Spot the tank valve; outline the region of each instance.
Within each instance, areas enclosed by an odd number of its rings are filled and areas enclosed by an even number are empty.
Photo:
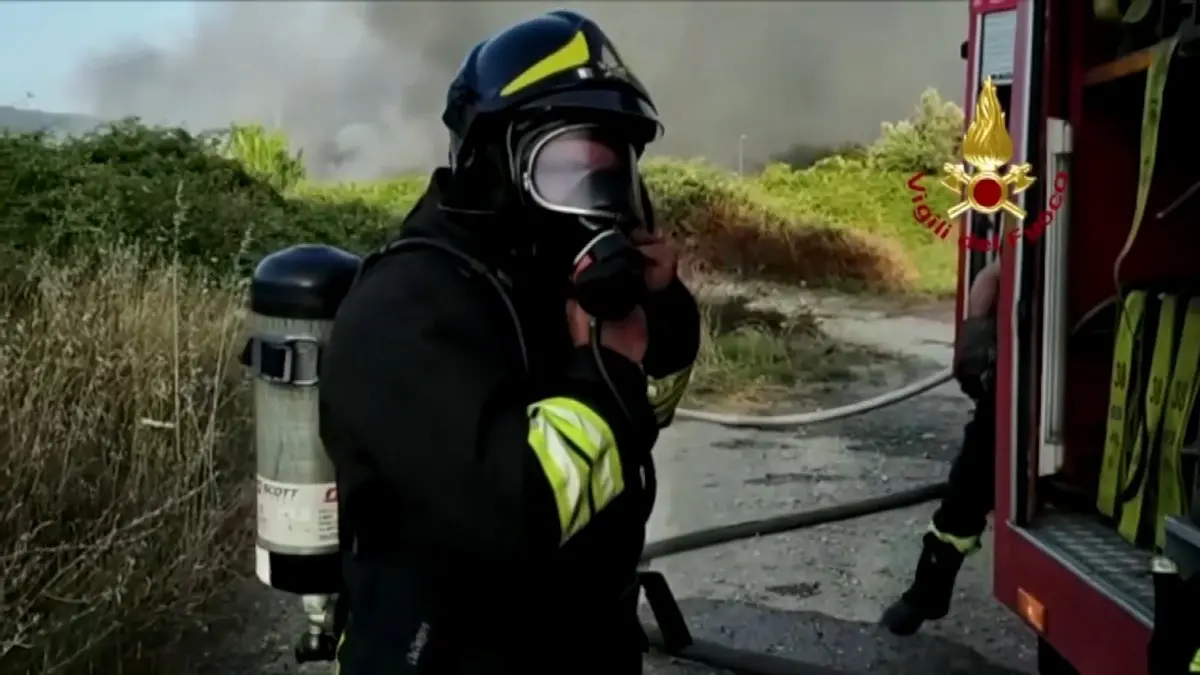
[[[303,595],[301,600],[308,622],[307,630],[300,638],[295,648],[295,660],[301,664],[311,662],[327,662],[336,660],[337,639],[329,629],[329,609],[332,601],[329,595]]]

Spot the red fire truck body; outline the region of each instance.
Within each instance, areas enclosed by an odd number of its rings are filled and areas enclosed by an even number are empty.
[[[1038,182],[1018,199],[1027,212],[1026,227],[1044,210],[1057,172],[1069,174],[1068,197],[1042,238],[1003,247],[998,319],[996,502],[994,518],[995,596],[1025,619],[1039,635],[1039,667],[1043,674],[1145,675],[1154,604],[1149,551],[1133,547],[1095,513],[1096,483],[1106,436],[1118,290],[1113,268],[1131,230],[1139,174],[1143,103],[1151,51],[1145,48],[1115,58],[1118,26],[1095,19],[1092,2],[1051,0],[972,0],[969,33],[963,55],[968,65],[965,108],[970,116],[984,76],[995,81],[1014,144],[1013,164],[1030,163]],[[1195,69],[1188,58],[1177,55],[1170,68],[1155,170],[1142,228],[1120,268],[1121,285],[1127,288],[1200,277],[1200,197],[1175,203],[1200,181],[1200,132],[1190,98]],[[994,253],[963,250],[960,254],[958,316],[963,316],[969,282]],[[997,228],[1019,225],[972,213],[962,223],[973,235],[991,236]],[[1179,551],[1198,523],[1185,518],[1172,519],[1173,545]],[[1194,418],[1187,442],[1194,444]]]

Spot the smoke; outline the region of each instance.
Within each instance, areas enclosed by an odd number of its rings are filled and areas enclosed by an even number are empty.
[[[94,114],[107,119],[135,115],[149,122],[205,129],[252,121],[284,129],[294,144],[303,149],[312,174],[329,177],[367,178],[434,166],[445,158],[446,138],[440,120],[446,86],[469,48],[498,28],[562,5],[582,12],[599,22],[651,92],[667,125],[666,136],[651,152],[704,157],[723,165],[735,164],[741,143],[748,162],[800,142],[816,144],[871,140],[878,132],[880,120],[906,117],[924,88],[933,86],[957,101],[962,96],[964,71],[958,47],[965,35],[968,17],[966,1],[691,2],[668,0],[639,2],[585,2],[560,5],[542,2],[206,3],[188,39],[167,48],[132,43],[79,64],[76,85]]]

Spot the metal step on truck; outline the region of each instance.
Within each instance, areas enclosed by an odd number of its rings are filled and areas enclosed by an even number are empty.
[[[997,254],[1003,270],[999,317],[994,593],[999,600],[1025,618],[1039,636],[1039,671],[1044,675],[1146,675],[1150,630],[1175,599],[1166,589],[1200,570],[1200,490],[1196,404],[1200,363],[1200,114],[1200,19],[1196,2],[1173,0],[972,0],[968,38],[962,49],[967,62],[966,109],[972,111],[984,80],[991,78],[1013,142],[1012,166],[1029,165],[1036,182],[1015,199],[1028,216],[968,214],[963,224],[972,237],[1003,241],[1000,252],[964,247],[960,256],[959,315],[972,277]],[[1200,607],[1185,608],[1195,630],[1200,631]]]

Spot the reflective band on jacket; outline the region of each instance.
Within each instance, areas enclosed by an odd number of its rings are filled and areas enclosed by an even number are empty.
[[[686,392],[692,370],[692,366],[684,369],[661,378],[651,378],[648,387],[648,398],[654,410],[659,426],[667,426],[673,418],[676,409]]]
[[[942,532],[935,527],[931,522],[928,531],[941,541],[952,546],[961,553],[965,554],[969,554],[978,550],[981,548],[981,538],[978,536],[965,537],[957,536]]]
[[[1182,449],[1187,426],[1197,395],[1197,371],[1200,366],[1200,298],[1191,298],[1188,305],[1173,368],[1172,378],[1167,390],[1166,412],[1164,416],[1157,475],[1156,544],[1160,548],[1165,545],[1165,533],[1166,517],[1184,514],[1185,509],[1185,491],[1182,462]]]
[[[1193,658],[1189,668],[1189,673],[1200,673],[1200,650],[1199,648]]]
[[[561,529],[561,542],[565,542],[588,524],[593,516],[606,506],[624,490],[621,461],[611,429],[603,419],[588,407],[573,399],[554,397],[536,403],[528,407],[530,423],[528,442],[537,456],[555,497]]]
[[[1134,441],[1128,464],[1133,473],[1122,485],[1122,493],[1127,494],[1132,490],[1136,490],[1128,502],[1122,505],[1118,531],[1130,543],[1137,544],[1142,529],[1144,500],[1150,478],[1155,472],[1150,470],[1152,454],[1158,437],[1175,348],[1175,328],[1178,300],[1175,296],[1165,295],[1160,298],[1158,326],[1153,346],[1153,353],[1144,401],[1144,415]],[[1147,515],[1153,518],[1153,511]]]
[[[1118,517],[1117,505],[1119,488],[1125,481],[1125,458],[1128,452],[1126,430],[1133,423],[1135,406],[1129,406],[1128,402],[1134,367],[1133,361],[1134,345],[1140,335],[1144,317],[1146,296],[1144,292],[1136,291],[1126,296],[1117,324],[1117,334],[1114,347],[1112,375],[1110,385],[1109,413],[1107,419],[1106,438],[1098,487],[1097,508],[1100,513],[1111,518]]]

